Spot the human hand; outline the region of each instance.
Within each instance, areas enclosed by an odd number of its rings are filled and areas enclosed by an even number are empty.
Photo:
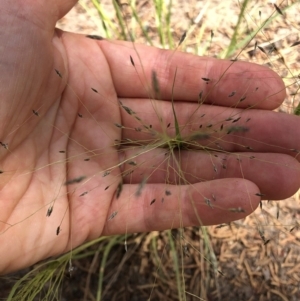
[[[0,272],[5,273],[30,265],[44,258],[57,255],[99,236],[166,229],[174,227],[228,222],[246,216],[254,210],[261,199],[281,199],[292,195],[299,187],[300,172],[296,149],[300,149],[300,142],[295,140],[300,130],[298,117],[270,112],[284,100],[285,90],[282,80],[267,68],[247,63],[223,61],[156,49],[140,45],[133,47],[131,43],[90,39],[85,36],[54,30],[55,24],[77,1],[60,1],[45,6],[37,1],[17,1],[0,5],[6,13],[1,15],[1,67],[0,71],[1,107],[1,135],[0,164],[1,169],[0,214]],[[177,146],[166,148],[164,141],[171,141],[175,131],[172,97],[179,125],[190,124],[180,130],[185,140],[180,151],[180,163],[184,178],[166,165],[165,152],[172,152],[175,159],[179,154]],[[218,133],[207,138],[192,138],[191,132],[205,132],[198,127],[201,122],[210,131],[208,126],[211,119]],[[234,125],[244,124],[250,117],[249,130],[227,134],[234,120],[224,121],[231,116],[242,116]],[[150,99],[148,87],[154,69],[159,83],[159,100]],[[128,164],[122,164],[140,152],[135,161],[143,160],[132,174],[124,176],[129,169]],[[151,125],[151,130],[133,131],[141,123],[124,108],[129,108],[146,124]],[[167,135],[150,135],[161,132],[163,123],[156,117],[160,115],[172,124]],[[137,201],[136,193],[144,179],[143,173],[153,169],[154,164],[159,166],[148,178]],[[140,141],[134,148],[123,143],[118,150],[116,141]],[[147,148],[154,141],[156,146],[151,153],[144,151],[141,145],[147,140]],[[213,209],[205,202],[209,198],[217,198]],[[222,144],[221,156],[212,158],[218,149],[216,143]],[[166,201],[150,205],[152,200],[161,200],[167,191]],[[206,104],[199,106],[200,91]],[[236,91],[235,99],[227,96],[231,91]],[[118,199],[116,195],[121,182],[122,190]],[[226,168],[218,168],[226,158]],[[143,71],[137,53],[143,61]],[[242,208],[238,214],[232,208]],[[225,132],[219,130],[223,123]],[[102,177],[109,169],[110,175]],[[247,95],[243,102],[236,102]],[[203,149],[194,146],[205,145]]]

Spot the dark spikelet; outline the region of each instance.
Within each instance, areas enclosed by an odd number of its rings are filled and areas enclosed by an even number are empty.
[[[94,40],[103,40],[105,39],[101,36],[97,35],[86,35],[86,37]]]
[[[152,86],[154,91],[157,97],[157,95],[158,95],[160,91],[159,82],[157,77],[157,73],[153,70],[152,71]]]
[[[114,124],[114,125],[119,128],[123,128],[123,126],[117,123]]]
[[[139,185],[137,190],[135,194],[136,197],[139,197],[141,195],[142,191],[142,190],[144,187],[146,183],[147,179],[146,177],[144,178],[143,179]]]
[[[172,193],[168,190],[166,190],[165,193],[166,196],[170,196],[171,194]]]
[[[37,116],[39,116],[39,113],[37,111],[33,110],[32,109],[33,114]]]
[[[94,88],[91,87],[91,89],[93,92],[98,93],[98,91]]]
[[[85,176],[81,176],[67,181],[66,180],[65,185],[71,185],[77,183],[79,183],[86,178]]]
[[[50,206],[47,211],[47,212],[46,216],[49,217],[50,217],[53,211],[53,206]]]
[[[208,78],[203,77],[202,80],[206,82],[209,82],[211,80]]]
[[[279,7],[274,3],[274,6],[277,12],[281,15],[283,15],[283,13]]]
[[[157,199],[153,199],[150,203],[150,205],[154,204],[156,200]]]
[[[182,44],[186,37],[187,32],[185,31],[181,37],[179,43],[178,47],[179,46]]]
[[[122,108],[130,115],[132,115],[136,113],[128,107],[123,105],[122,104]]]
[[[110,171],[108,170],[106,171],[104,171],[103,176],[104,177],[108,176],[110,173]]]
[[[117,214],[119,212],[115,211],[109,216],[108,221],[113,219]]]
[[[56,74],[61,78],[62,78],[62,74],[56,69],[55,70]]]
[[[6,143],[4,143],[0,141],[1,146],[6,149],[8,149],[8,144]]]
[[[216,229],[222,228],[229,225],[225,224],[221,224],[217,226],[216,225]]]
[[[298,41],[294,43],[289,47],[294,47],[295,46],[300,45],[300,41]]]
[[[136,67],[135,66],[135,64],[131,55],[130,54],[130,59],[132,66]]]
[[[201,104],[203,96],[203,91],[201,91],[198,96],[198,102],[200,102]]]
[[[61,230],[59,225],[56,230],[56,235],[60,235],[59,234]]]
[[[211,200],[207,198],[204,198],[205,203],[211,208],[213,209],[211,202]]]
[[[117,187],[116,192],[116,199],[118,199],[119,198],[123,188],[123,183],[124,182],[120,181]]]
[[[260,46],[257,46],[257,48],[265,54],[266,54],[266,51],[264,50],[265,49]]]
[[[224,276],[224,273],[222,271],[218,270],[217,270],[220,275],[223,276]]]
[[[235,119],[231,122],[234,123],[240,120],[242,118],[240,117],[239,117]]]

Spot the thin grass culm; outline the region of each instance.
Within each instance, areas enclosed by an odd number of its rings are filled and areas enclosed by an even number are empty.
[[[278,121],[290,115],[299,115],[300,34],[297,18],[300,8],[299,1],[266,2],[262,1],[193,1],[113,1],[109,4],[93,0],[76,5],[76,10],[97,19],[94,32],[85,32],[81,39],[95,51],[99,60],[70,62],[69,69],[52,68],[58,87],[65,86],[64,93],[71,101],[76,117],[72,127],[77,132],[76,136],[48,116],[47,103],[30,109],[30,115],[15,131],[25,130],[34,122],[44,125],[41,140],[52,130],[55,142],[49,146],[55,153],[48,164],[41,162],[34,166],[25,163],[17,169],[7,169],[1,165],[1,175],[14,175],[10,179],[42,177],[49,168],[54,179],[50,197],[41,205],[37,199],[29,199],[30,214],[5,222],[0,213],[1,228],[0,237],[7,237],[12,229],[36,223],[36,218],[42,215],[43,227],[50,228],[51,239],[61,243],[62,237],[69,236],[63,255],[56,255],[27,269],[21,277],[18,273],[2,277],[5,283],[13,283],[8,294],[0,297],[10,301],[23,300],[178,300],[186,301],[193,300],[298,300],[299,256],[299,224],[297,220],[299,207],[298,179],[288,178],[290,192],[274,184],[278,176],[299,175],[299,137],[294,137],[292,144],[281,143],[278,136],[292,136],[293,129]],[[9,135],[1,138],[1,151],[18,156],[17,146],[9,142]],[[82,74],[68,74],[71,64],[87,66]],[[268,84],[277,77],[271,70],[279,74],[285,84]],[[93,228],[89,237],[81,237],[87,227]],[[111,82],[103,74],[106,69],[113,74]],[[279,126],[269,128],[273,118],[277,118]],[[98,66],[99,73],[89,72],[91,66]],[[78,77],[84,78],[78,86],[72,85]],[[116,86],[113,93],[107,87],[112,83]],[[56,24],[63,28],[66,17]],[[285,101],[280,106],[280,100],[287,90]],[[213,68],[215,60],[221,58],[219,65]],[[76,44],[67,51],[76,52]],[[183,52],[199,55],[191,58]],[[251,63],[261,65],[258,70]],[[154,50],[151,45],[165,50]]]

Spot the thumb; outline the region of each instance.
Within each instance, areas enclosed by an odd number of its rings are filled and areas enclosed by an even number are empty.
[[[53,0],[50,2],[46,2],[43,0],[18,0],[14,1],[2,1],[1,5],[2,13],[2,17],[6,18],[10,16],[21,19],[27,21],[27,25],[31,24],[37,25],[40,29],[48,30],[53,30],[57,21],[70,11],[72,7],[76,4],[78,0]]]

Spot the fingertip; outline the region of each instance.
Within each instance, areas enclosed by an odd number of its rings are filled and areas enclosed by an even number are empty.
[[[232,106],[234,105],[240,108],[249,108],[273,110],[282,104],[286,96],[285,84],[278,74],[268,67],[253,63],[241,61],[215,60],[210,67],[208,76],[216,80],[217,78],[217,83],[214,88],[209,90],[209,96],[207,102],[224,106]],[[229,97],[233,91],[234,91],[234,97]]]
[[[231,178],[227,179],[223,179],[206,182],[206,198],[201,192],[200,196],[198,190],[193,193],[194,204],[191,203],[187,209],[187,219],[186,224],[194,225],[213,225],[225,223],[244,218],[253,212],[258,206],[261,200],[259,188],[252,182],[244,179],[238,179]],[[196,214],[193,208],[197,208]]]
[[[270,109],[272,110],[277,108],[282,104],[286,97],[286,89],[285,84],[282,78],[273,70],[266,66],[259,65],[255,64],[259,68],[261,69],[259,77],[260,78],[262,79],[262,84],[261,82],[260,87],[263,91],[263,95],[264,93],[266,95],[261,98],[263,99],[262,106],[258,108],[266,109]]]

